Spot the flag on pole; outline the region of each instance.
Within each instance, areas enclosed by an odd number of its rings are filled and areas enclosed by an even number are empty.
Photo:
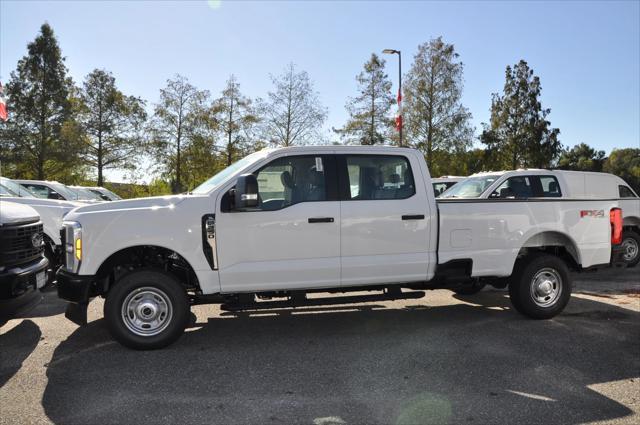
[[[398,92],[397,100],[398,106],[398,115],[395,120],[396,124],[396,128],[399,132],[402,127],[402,98],[401,89],[399,89]]]
[[[6,100],[4,96],[2,84],[0,82],[0,119],[3,121],[7,121],[8,117],[6,104]]]

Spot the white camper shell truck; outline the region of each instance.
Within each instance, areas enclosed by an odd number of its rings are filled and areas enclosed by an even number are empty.
[[[620,260],[628,266],[636,266],[640,261],[640,198],[622,178],[607,173],[533,169],[521,169],[511,171],[487,172],[475,174],[443,193],[439,199],[525,199],[543,196],[564,199],[617,200],[623,215],[623,240],[620,248],[621,252]]]
[[[254,153],[228,167],[186,195],[129,200],[83,206],[68,213],[64,223],[65,264],[58,272],[58,295],[70,302],[65,315],[76,323],[86,324],[88,303],[95,296],[105,296],[104,315],[112,336],[124,345],[138,349],[160,348],[174,342],[183,332],[189,320],[191,304],[222,303],[225,310],[240,310],[423,297],[425,289],[446,288],[463,290],[487,283],[508,288],[514,308],[534,319],[548,319],[561,312],[571,297],[570,271],[609,265],[613,244],[621,242],[622,220],[617,200],[565,200],[543,196],[530,199],[435,200],[431,179],[423,155],[414,149],[386,147],[310,146],[266,150]],[[354,295],[305,298],[307,293],[345,293],[371,290],[371,295]]]

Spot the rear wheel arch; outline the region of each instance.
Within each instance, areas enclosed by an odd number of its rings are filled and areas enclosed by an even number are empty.
[[[539,253],[545,253],[556,256],[565,261],[565,262],[570,269],[577,270],[581,269],[581,262],[580,253],[574,240],[567,234],[556,231],[544,231],[531,236],[527,240],[520,249],[517,256],[513,271],[515,272],[516,264],[523,258]]]

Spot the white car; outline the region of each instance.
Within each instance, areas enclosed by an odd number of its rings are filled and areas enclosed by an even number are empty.
[[[617,200],[564,200],[551,197],[535,200],[447,199],[436,202],[429,172],[422,153],[412,149],[376,146],[307,146],[265,150],[249,155],[212,177],[189,194],[129,200],[83,206],[68,213],[64,223],[65,264],[58,272],[58,295],[69,302],[65,316],[79,324],[86,324],[88,304],[92,297],[105,296],[104,320],[115,340],[135,349],[152,349],[168,345],[181,336],[189,319],[190,305],[223,302],[223,308],[237,310],[423,297],[425,289],[448,288],[462,292],[473,292],[486,283],[508,288],[514,309],[532,318],[545,319],[559,314],[570,300],[572,278],[569,271],[609,266],[613,245],[621,242],[622,219]],[[373,295],[306,299],[306,293],[340,292],[371,291]]]
[[[434,190],[434,194],[437,198],[447,190],[452,187],[459,182],[465,179],[467,177],[457,176],[443,176],[432,179],[432,183]]]
[[[617,200],[622,210],[624,228],[621,248],[623,252],[622,259],[628,266],[636,266],[640,261],[640,199],[634,191],[623,179],[609,173],[532,169],[519,169],[521,170],[479,173],[471,176],[441,195],[440,199],[517,199],[540,198],[587,199],[599,200],[606,199]]]
[[[55,272],[56,268],[61,264],[61,257],[62,249],[60,233],[64,216],[70,211],[75,208],[87,204],[78,202],[39,198],[33,196],[30,192],[14,181],[0,176],[0,190],[3,202],[9,202],[27,205],[36,210],[40,217],[43,227],[43,238],[45,255],[49,261],[50,272]],[[54,273],[50,273],[50,280],[54,278]]]

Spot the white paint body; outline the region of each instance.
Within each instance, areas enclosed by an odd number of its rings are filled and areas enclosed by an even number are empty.
[[[230,174],[208,193],[117,201],[80,207],[70,212],[64,220],[79,222],[82,227],[83,255],[79,275],[93,275],[112,254],[129,247],[151,245],[167,248],[180,254],[192,266],[204,294],[271,291],[417,282],[424,282],[433,278],[439,264],[458,259],[472,259],[473,265],[472,276],[509,276],[520,248],[548,243],[565,245],[569,243],[582,267],[608,263],[611,255],[609,209],[618,206],[617,201],[473,202],[436,202],[428,169],[421,153],[410,148],[327,146],[323,147],[297,147],[263,151],[252,162]],[[372,155],[400,155],[409,159],[415,182],[415,194],[406,199],[359,201],[329,201],[300,203],[275,211],[241,212],[221,212],[221,199],[235,184],[238,175],[254,172],[276,158],[285,155],[327,155],[361,154]],[[202,219],[205,214],[216,214],[217,271],[211,268],[203,251]],[[603,217],[580,217],[580,209],[598,209],[606,212]],[[310,217],[333,217],[334,222],[308,223]],[[404,215],[424,215],[424,219],[407,221],[400,219]]]
[[[43,224],[43,231],[46,236],[50,238],[54,245],[60,245],[60,230],[64,216],[74,208],[85,205],[79,202],[69,201],[53,200],[38,198],[16,197],[3,197],[0,197],[0,203],[9,202],[26,205],[34,209],[39,215]]]
[[[559,183],[563,199],[588,200],[617,200],[618,207],[622,209],[625,226],[632,226],[640,228],[640,199],[637,195],[624,180],[617,176],[607,173],[558,170],[530,169],[521,169],[517,170],[479,173],[469,177],[479,176],[483,174],[501,176],[481,194],[480,199],[488,199],[492,192],[498,188],[504,181],[511,177],[531,175],[542,176],[554,176]],[[626,187],[635,197],[620,197],[620,186]]]

